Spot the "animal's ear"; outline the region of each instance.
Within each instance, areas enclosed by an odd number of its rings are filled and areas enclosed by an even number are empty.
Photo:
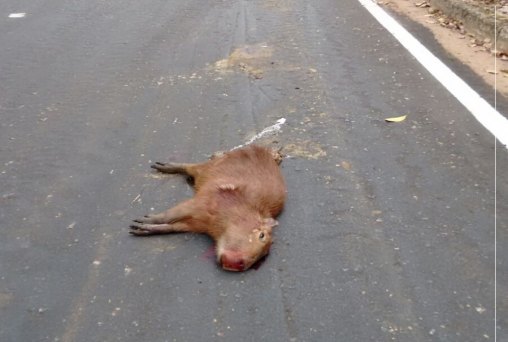
[[[242,192],[242,188],[241,187],[234,184],[226,183],[228,184],[221,184],[217,186],[217,190],[222,199],[237,199],[239,195],[240,196]]]
[[[273,218],[269,217],[270,218],[264,218],[263,220],[263,224],[269,226],[271,228],[278,226],[278,221]]]
[[[218,189],[221,191],[234,191],[238,189],[238,187],[233,184],[222,184],[218,186]]]

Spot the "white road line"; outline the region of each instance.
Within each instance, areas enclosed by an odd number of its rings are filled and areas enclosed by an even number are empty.
[[[375,3],[371,0],[358,0],[374,17],[377,21],[391,33],[452,95],[453,95],[472,113],[474,117],[504,145],[508,145],[508,120],[495,109],[467,84],[442,62],[435,56],[403,27]]]
[[[26,13],[12,13],[7,17],[12,18],[24,18],[26,15]]]

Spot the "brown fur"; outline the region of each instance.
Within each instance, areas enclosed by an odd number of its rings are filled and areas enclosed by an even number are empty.
[[[242,271],[247,269],[268,252],[272,242],[271,235],[272,228],[277,225],[275,218],[282,210],[286,195],[286,187],[278,165],[282,158],[277,151],[254,145],[250,145],[243,148],[217,155],[207,162],[196,164],[169,164],[157,163],[151,167],[163,173],[177,173],[189,175],[194,179],[195,196],[159,214],[149,215],[134,221],[130,233],[137,236],[178,232],[192,232],[208,234],[216,241],[217,260],[225,270]]]

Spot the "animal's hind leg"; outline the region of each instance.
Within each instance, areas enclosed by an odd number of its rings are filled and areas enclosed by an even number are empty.
[[[194,178],[198,176],[202,168],[202,164],[180,163],[163,163],[157,162],[150,167],[159,171],[159,172],[173,174],[181,174],[188,175]]]
[[[197,164],[177,163],[166,163],[156,162],[155,164],[151,165],[151,168],[158,170],[159,172],[173,174],[183,174],[190,175],[189,172],[189,168],[190,168]]]
[[[160,234],[165,234],[183,232],[187,232],[191,231],[189,225],[185,222],[176,222],[169,224],[155,224],[135,223],[130,226],[130,231],[129,231],[132,235],[141,236]]]

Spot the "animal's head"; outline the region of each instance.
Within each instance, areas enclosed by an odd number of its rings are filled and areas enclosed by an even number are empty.
[[[232,234],[224,236],[225,237],[217,242],[217,259],[222,268],[229,271],[244,271],[248,269],[257,261],[268,254],[272,241],[272,228],[278,224],[273,218],[262,219],[262,223],[249,231],[241,230],[235,231],[234,229]]]

